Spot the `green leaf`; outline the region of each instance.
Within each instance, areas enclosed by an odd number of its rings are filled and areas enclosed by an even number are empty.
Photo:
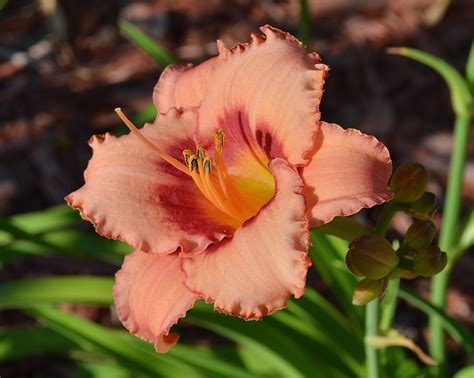
[[[137,378],[144,377],[144,375],[139,376],[134,372],[123,368],[122,366],[118,365],[114,362],[105,362],[88,361],[84,362],[77,363],[78,368],[75,372],[72,377],[75,378],[111,378],[109,377],[118,378]]]
[[[293,315],[284,310],[280,311],[257,322],[246,322],[241,319],[222,315],[212,310],[210,306],[197,302],[194,308],[188,312],[185,321],[210,330],[234,341],[244,349],[250,349],[251,353],[247,351],[242,352],[242,356],[252,369],[260,369],[259,373],[275,376],[292,377],[310,376],[316,369],[323,376],[340,377],[355,376],[357,369],[349,362],[343,361],[343,354],[334,354],[323,340],[316,334],[311,336],[305,328],[304,320]],[[258,366],[258,361],[265,361],[265,366]]]
[[[354,376],[359,372],[361,358],[356,353],[351,353],[352,348],[362,352],[360,335],[356,334],[345,324],[344,319],[337,311],[323,299],[309,290],[307,297],[290,304],[288,310],[281,311],[259,322],[245,322],[240,319],[221,315],[204,304],[197,303],[194,309],[189,312],[186,320],[218,333],[246,347],[250,347],[255,355],[270,362],[274,369],[275,374],[280,372],[284,376],[305,376],[316,368],[330,376]],[[0,309],[19,308],[28,309],[37,305],[54,304],[63,302],[76,303],[90,303],[102,305],[112,305],[112,291],[113,279],[108,277],[55,277],[5,283],[0,289]],[[202,370],[209,369],[205,359],[183,350],[183,346],[179,345],[172,350],[172,355],[181,361],[197,367]],[[215,361],[211,370],[215,373],[231,369],[222,361]],[[235,372],[242,376],[242,371]]]
[[[353,293],[358,281],[356,277],[350,272],[345,263],[345,256],[348,250],[348,243],[339,238],[322,234],[317,228],[311,230],[310,236],[312,244],[310,251],[312,261],[318,262],[313,265],[323,279],[330,288],[347,313],[355,323],[354,325],[360,329],[363,329],[363,313],[361,308],[352,304],[352,299]]]
[[[10,224],[28,233],[33,234],[43,233],[52,230],[62,229],[82,223],[79,213],[73,210],[66,205],[59,205],[41,211],[25,213],[12,216],[8,218]]]
[[[164,67],[170,64],[177,64],[178,60],[166,50],[160,46],[151,38],[142,32],[137,28],[129,22],[123,19],[119,19],[118,26],[121,32],[128,40],[158,63],[163,67]]]
[[[33,279],[9,282],[3,283],[0,287],[0,309],[29,308],[37,304],[53,304],[66,302],[71,303],[90,303],[102,305],[110,305],[113,303],[112,294],[112,289],[114,282],[113,278],[109,277],[85,276],[68,276],[64,277],[57,277]]]
[[[474,377],[474,365],[470,365],[463,368],[455,373],[453,378],[470,378]]]
[[[320,226],[315,229],[318,232],[327,235],[332,235],[350,242],[359,237],[363,235],[367,235],[373,232],[367,228],[352,217],[336,217],[330,222],[326,224]]]
[[[456,69],[443,60],[430,54],[414,49],[403,47],[393,48],[388,49],[388,53],[396,54],[410,58],[422,63],[436,71],[445,80],[450,90],[452,106],[456,114],[461,117],[469,117],[472,112],[473,102],[471,94],[466,82]]]
[[[455,320],[450,317],[442,310],[436,307],[407,288],[400,287],[399,297],[415,306],[430,316],[438,316],[441,321],[444,328],[451,336],[455,340],[470,354],[474,354],[474,336],[463,326]]]
[[[300,0],[300,8],[299,23],[298,38],[306,45],[310,44],[311,36],[311,27],[310,12],[309,7],[308,0]]]
[[[28,240],[17,240],[0,247],[0,264],[5,265],[22,257],[30,255],[50,256],[53,255],[66,255],[81,258],[101,260],[118,266],[122,264],[124,256],[133,250],[133,249],[124,243],[104,238],[97,234],[73,230],[62,230],[45,233],[41,235],[40,242],[33,237]]]
[[[448,261],[449,266],[453,267],[466,251],[474,245],[474,211],[471,211],[463,228],[462,229],[458,244],[454,246],[449,250],[449,254],[451,257],[450,261]]]
[[[303,297],[298,300],[293,300],[289,301],[287,310],[277,312],[273,316],[277,321],[282,323],[282,327],[286,327],[302,334],[307,337],[305,346],[310,349],[316,349],[325,351],[320,356],[325,364],[340,365],[340,367],[345,369],[345,374],[352,375],[362,375],[364,355],[363,335],[350,325],[346,318],[332,305],[325,299],[311,288],[307,288]],[[302,344],[306,340],[300,337]]]
[[[146,345],[141,345],[140,340],[128,334],[117,334],[113,331],[99,325],[70,314],[67,314],[55,308],[46,305],[44,306],[37,306],[28,310],[29,313],[56,332],[75,341],[88,344],[105,354],[109,355],[134,372],[154,376],[182,376],[197,377],[204,376],[198,370],[178,360],[169,354],[162,355],[155,352]]]
[[[471,93],[474,97],[474,39],[471,44],[471,45],[467,62],[466,67],[466,78],[469,86],[470,86]]]
[[[77,345],[70,340],[46,328],[32,327],[14,328],[0,333],[0,361],[4,362],[7,361],[25,358],[30,356],[45,355],[69,355],[73,350],[77,349]]]

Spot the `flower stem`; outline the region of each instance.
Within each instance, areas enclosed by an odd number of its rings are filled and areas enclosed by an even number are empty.
[[[456,117],[454,134],[453,155],[451,159],[443,217],[439,241],[439,246],[441,250],[448,252],[456,241],[458,223],[461,207],[463,176],[467,154],[469,139],[469,131],[472,117],[460,115]],[[438,373],[439,377],[444,375],[446,358],[445,336],[440,317],[430,317],[430,351],[433,358],[441,363],[439,367]],[[450,269],[446,269],[434,277],[432,283],[431,300],[434,305],[440,308],[445,307],[446,294],[449,278]]]
[[[366,339],[378,336],[378,329],[379,297],[369,302],[366,306],[366,322],[365,335]],[[367,369],[367,374],[369,378],[376,378],[380,377],[380,368],[378,358],[378,353],[377,349],[370,345],[366,342],[365,346]]]
[[[366,340],[370,338],[378,335],[379,327],[379,299],[377,298],[366,305],[366,319],[365,336]],[[380,378],[380,369],[377,349],[370,345],[366,342],[365,347],[368,378]],[[394,202],[388,202],[383,208],[380,218],[375,228],[375,232],[380,235],[385,236],[393,216],[397,210],[396,206]]]
[[[383,333],[388,331],[391,329],[393,321],[395,314],[400,282],[400,279],[393,279],[389,281],[384,298],[382,302],[382,309],[380,319],[380,331]]]

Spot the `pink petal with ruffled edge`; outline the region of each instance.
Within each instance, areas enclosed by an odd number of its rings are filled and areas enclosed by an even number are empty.
[[[188,277],[185,283],[191,290],[201,294],[209,302],[214,302],[214,308],[222,312],[237,315],[246,319],[258,319],[286,306],[287,301],[291,294],[299,298],[304,291],[307,269],[311,264],[307,252],[309,244],[305,200],[302,194],[303,186],[298,174],[282,159],[275,159],[270,165],[276,181],[276,193],[269,203],[263,207],[255,217],[246,222],[235,232],[234,237],[211,247],[205,252],[188,259],[183,259],[183,267]]]
[[[153,96],[153,101],[159,113],[164,114],[171,108],[181,108],[194,107],[198,106],[205,94],[208,80],[208,74],[220,60],[222,56],[218,56],[208,60],[195,67],[190,64],[185,66],[169,65],[162,73],[154,89]]]
[[[127,135],[120,138],[107,135],[103,137],[92,137],[93,156],[85,173],[85,183],[83,187],[67,196],[66,199],[73,208],[79,209],[83,218],[92,222],[95,226],[97,232],[109,238],[122,240],[138,249],[164,254],[174,252],[179,246],[187,253],[202,252],[210,244],[231,235],[238,225],[233,219],[221,212],[202,195],[191,178],[170,165],[159,157],[134,135]],[[195,126],[195,114],[192,110],[182,113],[172,110],[165,116],[161,116],[154,125],[146,125],[142,130],[145,136],[176,159],[182,160],[182,150],[186,148],[196,148],[192,136]]]
[[[155,344],[155,348],[158,352],[165,353],[175,344],[180,336],[176,333],[169,333],[171,326],[177,323],[178,319],[184,317],[187,311],[199,297],[194,293],[187,289],[183,283],[185,275],[181,268],[181,258],[176,254],[162,256],[137,250],[126,257],[121,270],[116,273],[116,283],[114,287],[114,296],[118,317],[130,332],[147,341]]]
[[[322,123],[316,139],[313,157],[309,165],[302,169],[302,177],[305,184],[305,194],[308,206],[308,215],[311,226],[316,226],[330,221],[337,216],[347,216],[356,213],[363,208],[368,208],[386,202],[394,196],[386,187],[392,171],[392,165],[389,153],[386,147],[374,137],[362,133],[354,129],[345,130],[335,124]]]
[[[172,106],[180,107],[199,106],[200,122],[200,140],[208,141],[219,127],[225,128],[225,122],[248,124],[254,144],[259,144],[270,160],[275,157],[285,157],[292,165],[301,165],[307,162],[306,155],[313,147],[313,139],[320,116],[319,107],[324,79],[329,68],[321,63],[318,54],[308,54],[302,44],[289,34],[267,25],[261,28],[265,36],[252,34],[252,43],[239,44],[228,50],[218,43],[220,55],[194,68],[184,67],[173,67],[164,72],[156,87],[154,95],[155,103],[161,112]]]

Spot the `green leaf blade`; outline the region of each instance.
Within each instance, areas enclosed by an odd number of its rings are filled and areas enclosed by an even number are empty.
[[[121,18],[118,23],[119,28],[122,34],[132,43],[155,61],[161,65],[162,67],[166,67],[167,65],[180,63],[172,54],[171,54],[163,48],[157,44],[154,40],[139,30],[139,29],[129,22]]]

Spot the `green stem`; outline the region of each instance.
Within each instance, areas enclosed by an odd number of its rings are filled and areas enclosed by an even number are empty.
[[[309,45],[311,38],[311,24],[309,7],[308,0],[300,0],[300,10],[299,23],[298,38],[307,46]]]
[[[439,241],[439,247],[444,251],[448,251],[455,244],[457,235],[457,228],[461,207],[463,176],[467,154],[469,139],[469,132],[472,115],[467,116],[457,116],[455,122],[453,153],[450,164],[450,168],[440,236]],[[445,375],[446,348],[445,343],[445,337],[440,317],[435,316],[430,318],[430,352],[433,358],[441,363],[438,373],[441,376]],[[449,268],[445,270],[433,278],[431,297],[431,302],[436,306],[440,308],[445,308],[446,292],[449,279]]]
[[[379,299],[377,298],[366,305],[366,319],[365,338],[368,339],[378,335],[379,327]],[[385,236],[393,216],[397,210],[396,206],[394,202],[388,202],[383,208],[381,216],[375,228],[375,232],[383,236]],[[380,368],[378,358],[378,353],[377,349],[367,344],[366,342],[365,347],[368,378],[380,378]]]
[[[366,339],[372,337],[376,337],[378,334],[378,324],[379,302],[379,297],[370,302],[366,306],[366,326],[365,335]],[[367,368],[368,378],[376,378],[380,377],[380,368],[378,358],[378,353],[377,349],[371,346],[366,342],[365,347]]]
[[[383,333],[388,331],[391,329],[393,321],[395,314],[400,282],[400,279],[393,279],[389,281],[382,304],[382,308],[380,320],[380,331]]]

